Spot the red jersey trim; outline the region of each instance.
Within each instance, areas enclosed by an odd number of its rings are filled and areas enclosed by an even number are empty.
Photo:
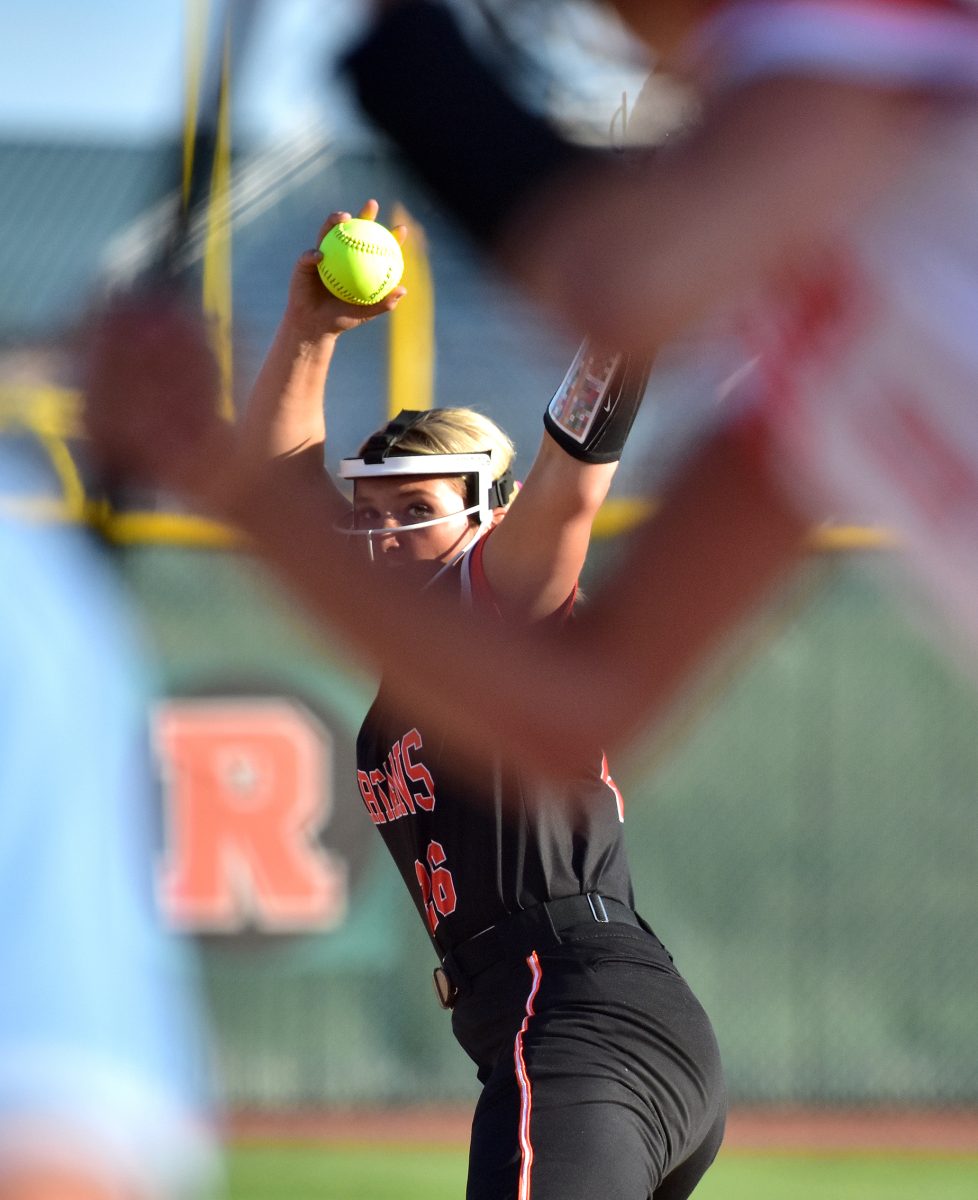
[[[469,578],[473,603],[478,606],[490,608],[501,620],[505,617],[486,575],[483,559],[485,547],[495,529],[490,529],[487,533],[478,539],[467,555]],[[571,615],[578,590],[576,581],[573,589],[559,608],[542,620],[561,623]]]
[[[531,1194],[534,1153],[530,1130],[532,1107],[532,1087],[524,1056],[524,1040],[531,1018],[535,1015],[534,1004],[542,979],[542,968],[536,951],[525,960],[532,975],[531,989],[526,1002],[525,1016],[515,1040],[514,1049],[515,1071],[520,1090],[519,1138],[521,1154],[518,1193],[518,1200],[530,1200]]]

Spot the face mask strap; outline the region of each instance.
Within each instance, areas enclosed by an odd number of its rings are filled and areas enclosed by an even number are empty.
[[[505,507],[513,497],[515,486],[515,481],[511,470],[507,468],[505,472],[492,482],[489,491],[488,505],[491,510],[499,507]]]
[[[458,517],[472,515],[479,512],[479,506],[475,505],[470,507],[426,520],[405,525],[385,526],[380,526],[363,529],[346,526],[338,523],[333,526],[335,531],[351,536],[365,536],[370,537],[409,532],[443,523]]]
[[[333,530],[348,536],[362,536],[367,538],[367,548],[370,563],[375,563],[374,539],[391,534],[409,532],[443,523],[457,517],[473,515],[479,512],[481,506],[475,505],[462,510],[420,522],[404,525],[358,529],[339,523],[334,524]],[[452,560],[444,564],[430,582],[440,577],[446,570],[455,565],[477,540],[485,534],[489,527],[489,520],[481,521],[475,535]]]

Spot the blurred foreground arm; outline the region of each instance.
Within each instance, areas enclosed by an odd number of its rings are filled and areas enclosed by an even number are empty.
[[[578,770],[582,728],[612,754],[656,721],[665,720],[742,624],[804,557],[807,523],[786,505],[770,478],[747,459],[737,441],[722,435],[702,448],[666,495],[661,509],[636,540],[628,558],[571,628],[558,636],[492,624],[430,592],[422,597],[395,579],[384,590],[322,521],[323,496],[311,487],[274,490],[261,505],[238,513],[266,561],[327,627],[342,631],[361,655],[381,665],[391,690],[425,709],[449,736],[478,748],[488,724],[513,753],[547,773],[564,775]],[[403,638],[406,621],[413,636]]]
[[[611,752],[629,741],[651,719],[663,716],[737,626],[802,556],[805,525],[784,505],[774,484],[737,441],[723,434],[702,449],[667,496],[660,514],[645,528],[627,561],[567,638],[511,629],[481,619],[432,589],[421,595],[391,574],[380,590],[375,575],[330,519],[339,501],[324,476],[277,475],[243,456],[234,431],[217,417],[207,391],[216,378],[201,358],[207,343],[184,314],[109,316],[90,365],[87,395],[90,428],[105,466],[178,491],[247,532],[255,549],[325,627],[343,634],[352,652],[383,669],[390,688],[419,706],[452,737],[480,747],[487,723],[515,753],[548,772],[572,773],[578,765],[582,725]],[[154,371],[133,388],[119,356],[147,362],[140,350],[140,320],[150,341],[169,325],[177,352],[157,358]],[[198,362],[198,402],[194,404],[186,364]],[[186,386],[170,387],[177,362]],[[126,338],[113,336],[113,321],[126,324]],[[127,429],[140,435],[129,455]],[[173,408],[173,394],[190,409]]]

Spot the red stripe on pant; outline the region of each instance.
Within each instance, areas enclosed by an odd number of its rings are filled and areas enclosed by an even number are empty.
[[[523,1054],[523,1041],[530,1019],[535,1015],[533,1006],[542,978],[542,969],[535,951],[526,960],[532,975],[531,989],[526,1003],[525,1016],[515,1040],[514,1049],[515,1070],[520,1089],[520,1112],[519,1135],[521,1158],[518,1194],[518,1200],[530,1200],[531,1193],[532,1169],[534,1153],[530,1133],[530,1122],[532,1107],[532,1089]]]

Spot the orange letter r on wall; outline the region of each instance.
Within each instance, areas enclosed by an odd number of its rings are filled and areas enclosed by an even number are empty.
[[[190,931],[235,931],[250,922],[267,930],[286,931],[330,928],[342,922],[346,904],[346,882],[344,866],[315,840],[331,810],[331,740],[328,730],[301,704],[283,699],[169,701],[156,710],[155,736],[162,763],[168,839],[160,890],[163,913],[173,926]]]

